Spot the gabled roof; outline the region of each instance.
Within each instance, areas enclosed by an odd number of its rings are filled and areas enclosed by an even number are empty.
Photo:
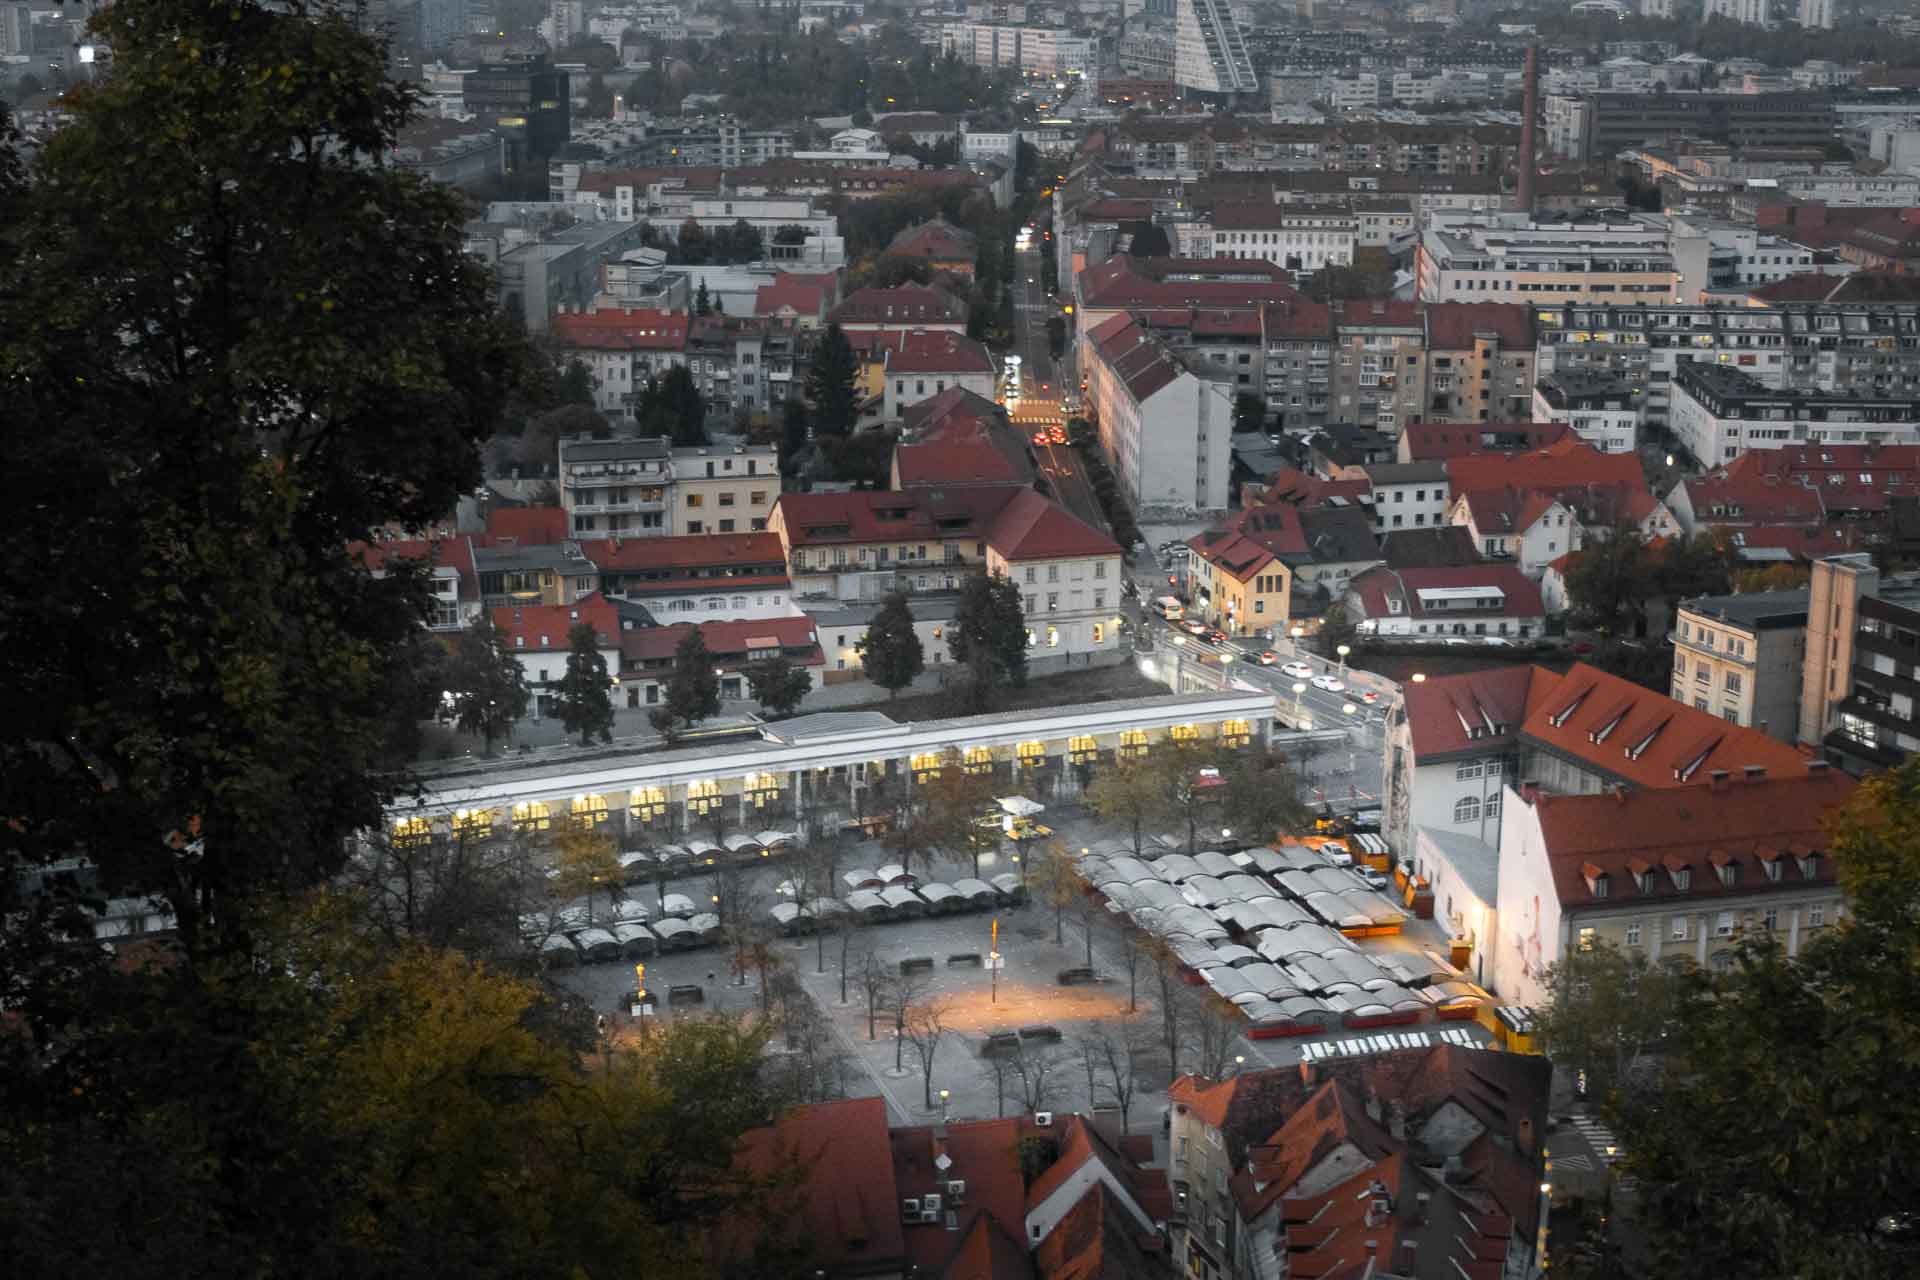
[[[885,364],[889,374],[994,374],[995,366],[985,347],[977,341],[946,330],[908,332],[896,348],[888,351]]]
[[[1403,427],[1403,449],[1410,461],[1460,458],[1479,454],[1519,452],[1538,449],[1576,435],[1570,425],[1562,423],[1473,424],[1438,422],[1412,422]]]
[[[1567,435],[1544,447],[1520,453],[1470,453],[1447,458],[1449,482],[1455,492],[1496,488],[1537,489],[1553,492],[1615,485],[1643,491],[1646,487],[1638,456],[1633,453],[1605,453],[1573,435]]]
[[[1819,487],[1799,483],[1795,477],[1752,465],[1736,466],[1731,464],[1700,475],[1690,476],[1680,483],[1696,524],[1733,527],[1774,523],[1823,524],[1826,514]],[[1735,459],[1736,464],[1770,451],[1755,450]]]
[[[634,351],[682,351],[686,347],[689,319],[687,313],[645,309],[603,309],[591,312],[566,312],[552,316],[549,321],[549,332],[556,343],[565,348]]]
[[[853,292],[830,312],[829,319],[840,324],[885,324],[906,327],[918,324],[964,324],[968,314],[968,304],[945,290],[910,282],[893,288],[864,288]]]
[[[1210,558],[1215,547],[1224,548],[1241,538],[1278,557],[1301,557],[1307,554],[1308,546],[1299,506],[1280,500],[1245,509],[1229,518],[1223,526],[1203,532],[1187,540],[1187,544],[1195,553]],[[1231,561],[1243,560],[1247,552],[1232,553]]]
[[[1792,776],[1778,770],[1750,778],[1736,766],[1727,779],[1699,786],[1575,796],[1535,795],[1529,797],[1542,830],[1543,851],[1561,904],[1574,907],[1604,901],[1617,907],[1622,900],[1709,900],[1717,896],[1796,889],[1810,882],[1834,883],[1835,871],[1825,820],[1851,793],[1855,782],[1832,768],[1810,775],[1801,767]],[[1594,892],[1600,875],[1607,876],[1604,900]],[[1735,867],[1733,884],[1722,882],[1722,867]],[[1812,852],[1824,855],[1802,867],[1800,858]],[[1672,872],[1689,871],[1683,890]]]
[[[1024,485],[1031,479],[991,442],[896,444],[894,456],[895,484],[901,488],[946,484]]]
[[[496,507],[488,513],[485,531],[480,539],[481,545],[490,547],[505,544],[524,547],[557,545],[570,539],[566,511],[560,507]]]
[[[1138,259],[1122,254],[1081,271],[1075,285],[1086,308],[1128,310],[1193,306],[1237,307],[1252,308],[1266,302],[1289,302],[1299,297],[1286,272],[1274,264],[1248,259]]]
[[[1164,1280],[1168,1268],[1155,1240],[1152,1252],[1144,1246],[1131,1215],[1115,1203],[1116,1197],[1102,1184],[1095,1184],[1034,1251],[1032,1262],[1042,1280]],[[997,1274],[992,1280],[1005,1280]]]
[[[497,606],[492,611],[493,625],[504,636],[506,647],[516,652],[567,652],[570,648],[570,630],[582,623],[593,626],[600,647],[610,648],[619,643],[622,636],[617,609],[597,591],[569,605]]]
[[[1380,535],[1381,552],[1386,564],[1397,569],[1462,566],[1480,563],[1482,558],[1468,529],[1457,524],[1426,528],[1391,530]]]
[[[831,299],[834,286],[834,276],[805,274],[777,273],[773,282],[757,288],[754,315],[760,317],[772,316],[789,309],[798,315],[817,319],[823,315]]]
[[[811,617],[793,617],[715,621],[698,624],[684,623],[621,632],[618,639],[625,668],[671,661],[685,637],[697,628],[709,653],[724,667],[742,665],[751,660],[748,655],[756,651],[778,649],[795,662],[813,667],[825,663]]]
[[[977,251],[977,238],[971,233],[948,222],[943,218],[937,217],[929,221],[906,228],[896,234],[886,249],[887,253],[922,258],[936,263],[963,264],[971,270]]]
[[[1003,486],[953,486],[939,491],[918,489],[903,492],[783,493],[775,504],[787,547],[923,540],[949,536],[984,537],[993,519],[1015,491]]]
[[[1187,371],[1167,346],[1131,317],[1122,315],[1113,317],[1090,330],[1089,339],[1096,358],[1111,368],[1136,404],[1144,403]]]
[[[1893,495],[1920,493],[1920,445],[1807,445],[1775,450],[1750,450],[1708,475],[1719,477],[1742,493],[1754,492],[1765,484],[1810,486],[1819,493],[1821,509],[1828,514],[1882,510]],[[1690,481],[1689,498],[1695,493]]]
[[[752,1130],[741,1137],[738,1161],[757,1175],[770,1176],[797,1165],[807,1169],[807,1177],[792,1192],[804,1224],[810,1263],[833,1272],[846,1267],[904,1269],[907,1257],[884,1102],[877,1097],[793,1108],[773,1127]],[[752,1215],[731,1219],[711,1236],[713,1250],[724,1257],[747,1257],[758,1234]]]
[[[943,1127],[919,1126],[893,1128],[888,1137],[896,1219],[900,1200],[939,1193],[949,1203],[948,1181],[966,1182],[964,1202],[956,1211],[965,1223],[969,1213],[986,1217],[1020,1238],[1025,1235],[1026,1185],[1018,1152],[1024,1139],[1048,1136],[1024,1117],[952,1122]],[[906,1249],[912,1262],[927,1272],[937,1271],[952,1259],[959,1244],[940,1222],[906,1227]]]
[[[1534,666],[1514,666],[1487,671],[1433,677],[1403,686],[1405,714],[1416,758],[1422,763],[1458,752],[1478,755],[1511,747],[1524,720],[1534,682],[1549,686],[1559,679],[1553,672]]]
[[[1464,567],[1396,570],[1378,566],[1352,578],[1347,589],[1360,599],[1365,616],[1371,619],[1400,617],[1449,621],[1488,621],[1496,619],[1543,617],[1545,612],[1539,587],[1512,564],[1484,564]],[[1488,588],[1501,592],[1500,608],[1470,612],[1430,607],[1422,593],[1456,591],[1471,588]]]
[[[991,1214],[977,1209],[964,1211],[971,1215],[966,1226],[957,1233],[959,1237],[951,1255],[937,1273],[939,1280],[1027,1280],[1035,1274],[1034,1260],[1028,1256],[1024,1243],[1017,1239]]]
[[[583,539],[579,542],[583,553],[602,570],[631,573],[661,571],[677,578],[701,569],[733,567],[777,567],[784,570],[785,553],[778,535],[766,532],[651,537]]]
[[[1195,555],[1213,565],[1216,570],[1244,584],[1277,562],[1277,557],[1265,547],[1236,533],[1229,533],[1225,537],[1209,542],[1204,534],[1188,541]]]
[[[912,434],[915,443],[974,443],[987,438],[993,428],[1006,426],[1006,412],[994,401],[962,387],[951,387],[902,410],[902,426]]]
[[[1697,786],[1706,782],[1715,769],[1740,773],[1747,765],[1761,766],[1776,777],[1804,775],[1806,760],[1796,749],[1760,730],[1743,727],[1583,663],[1577,663],[1552,686],[1538,682],[1530,688],[1527,715],[1520,732],[1525,741],[1634,788],[1660,789]]]
[[[1004,560],[1015,561],[1110,556],[1118,557],[1122,550],[1112,538],[1031,489],[1021,489],[1000,510],[988,530],[988,543]]]

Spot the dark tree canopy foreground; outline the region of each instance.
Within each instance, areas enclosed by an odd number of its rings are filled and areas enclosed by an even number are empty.
[[[8,645],[0,667],[0,789],[19,853],[40,860],[83,849],[116,880],[168,895],[194,943],[223,898],[267,885],[294,889],[338,868],[344,833],[378,823],[392,784],[375,773],[383,686],[425,611],[419,577],[398,571],[376,581],[348,548],[386,527],[424,528],[480,482],[478,450],[528,359],[496,307],[486,271],[461,250],[459,197],[380,165],[414,102],[343,12],[316,5],[126,0],[93,19],[116,53],[111,74],[66,99],[74,118],[39,153],[30,182],[0,193],[0,399],[14,428],[0,433],[0,464],[24,497],[0,534],[0,632],[34,641]],[[201,859],[176,859],[162,838],[196,818],[207,838]]]

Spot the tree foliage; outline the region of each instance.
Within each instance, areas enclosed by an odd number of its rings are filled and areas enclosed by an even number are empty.
[[[745,672],[752,696],[765,712],[777,718],[792,715],[799,707],[812,688],[812,677],[808,670],[781,654],[750,665]]]
[[[682,730],[718,714],[720,705],[719,678],[699,627],[690,627],[686,635],[678,644],[662,704],[649,712],[649,719],[655,729],[672,739]]]
[[[345,832],[375,824],[396,780],[379,774],[387,668],[427,611],[420,575],[373,578],[348,545],[388,527],[425,528],[480,482],[478,448],[530,358],[497,309],[488,273],[461,249],[461,197],[384,164],[414,93],[386,76],[382,52],[332,8],[241,3],[212,10],[171,0],[132,0],[96,12],[95,29],[115,53],[113,72],[66,102],[71,118],[39,151],[33,182],[0,195],[0,382],[10,422],[59,422],[59,432],[0,432],[5,471],[36,500],[7,524],[0,615],[6,635],[38,639],[8,648],[0,788],[23,857],[59,858],[79,846],[125,888],[166,893],[196,946],[208,907],[263,882],[303,884],[339,869]],[[212,837],[197,862],[172,858],[157,835],[194,814]]]
[[[851,430],[857,417],[858,399],[855,383],[858,365],[850,343],[837,323],[829,323],[816,351],[807,375],[807,394],[813,410],[815,431],[820,435],[845,436]]]
[[[1656,593],[1655,560],[1638,528],[1622,524],[1603,537],[1590,536],[1564,576],[1569,600],[1578,622],[1617,635],[1642,635],[1646,634],[1646,603]]]
[[[554,689],[558,715],[568,732],[581,734],[581,745],[588,746],[596,733],[603,742],[611,742],[614,717],[612,678],[600,649],[601,639],[591,624],[583,622],[572,626],[569,635],[569,652],[564,673]]]
[[[969,671],[968,697],[974,708],[982,711],[991,705],[994,693],[1001,687],[1025,688],[1027,676],[1027,627],[1019,589],[1008,577],[998,574],[975,574],[964,582],[955,618],[946,633],[952,658]]]
[[[1557,1064],[1585,1074],[1587,1095],[1595,1099],[1610,1099],[1645,1055],[1658,1051],[1670,1028],[1686,980],[1676,969],[1651,963],[1642,950],[1624,951],[1602,940],[1588,949],[1572,949],[1549,969],[1547,977],[1548,1003],[1537,1012],[1536,1033],[1541,1047]]]
[[[886,847],[909,866],[919,857],[922,867],[931,867],[934,857],[971,858],[973,876],[978,877],[980,854],[993,848],[998,836],[977,826],[975,821],[990,813],[996,788],[991,774],[970,772],[957,751],[951,749],[943,756],[940,767],[914,783],[906,809],[905,820],[895,825],[886,836]]]
[[[925,668],[923,646],[915,630],[915,623],[907,596],[899,591],[888,595],[867,630],[855,646],[868,679],[888,691],[890,700],[920,674]]]
[[[505,737],[527,710],[532,697],[521,663],[507,643],[507,636],[494,625],[490,610],[483,609],[472,625],[460,635],[447,669],[448,686],[458,727],[464,732],[481,734],[489,754],[496,738]]]
[[[1102,821],[1123,826],[1129,834],[1136,857],[1141,857],[1148,828],[1167,817],[1164,791],[1154,763],[1143,757],[1123,757],[1101,766],[1085,794],[1085,802]]]
[[[709,439],[705,426],[706,405],[691,374],[684,366],[675,365],[658,377],[650,379],[643,390],[636,412],[641,434],[649,436],[667,436],[676,447],[695,447],[708,445]]]
[[[1913,761],[1860,787],[1832,822],[1831,851],[1850,905],[1847,918],[1811,932],[1802,923],[1799,955],[1789,958],[1775,936],[1747,938],[1727,971],[1696,975],[1684,985],[1655,1069],[1616,1092],[1610,1111],[1626,1150],[1628,1170],[1641,1182],[1639,1220],[1647,1235],[1656,1271],[1783,1277],[1897,1276],[1911,1273],[1911,1246],[1885,1229],[1887,1216],[1911,1210],[1917,1185],[1910,1136],[1920,1124],[1920,1103],[1909,1084],[1920,1055],[1920,1022],[1912,996],[1920,983],[1920,764]]]

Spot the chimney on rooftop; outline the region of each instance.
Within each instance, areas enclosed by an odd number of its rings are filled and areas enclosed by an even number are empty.
[[[1534,211],[1536,154],[1536,121],[1539,107],[1538,96],[1538,45],[1529,45],[1526,52],[1524,78],[1523,121],[1521,136],[1516,193],[1516,208],[1531,217]]]

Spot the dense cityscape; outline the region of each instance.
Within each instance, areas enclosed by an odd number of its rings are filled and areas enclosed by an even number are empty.
[[[21,501],[0,535],[0,1230],[10,1275],[913,1278],[924,1280],[1852,1280],[1920,1275],[1920,462],[1920,14],[1890,0],[1126,0],[908,5],[847,0],[0,0],[0,463]]]

